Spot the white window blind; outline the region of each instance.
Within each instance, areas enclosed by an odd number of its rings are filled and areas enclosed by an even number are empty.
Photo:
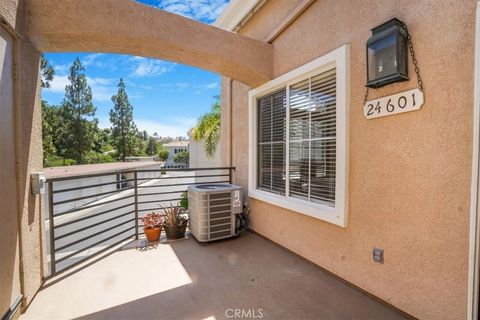
[[[259,173],[258,188],[264,190],[284,195],[285,191],[286,152],[285,148],[286,142],[286,97],[285,90],[281,90],[259,99],[258,100],[259,109],[258,116],[259,129],[258,136],[258,167]]]
[[[257,99],[258,121],[258,166],[257,188],[263,190],[281,194],[311,202],[320,203],[335,207],[336,157],[336,68],[330,70],[298,82],[280,90]],[[287,138],[287,124],[289,134]]]

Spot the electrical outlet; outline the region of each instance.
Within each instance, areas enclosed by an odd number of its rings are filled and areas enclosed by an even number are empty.
[[[384,250],[379,248],[374,248],[373,251],[373,258],[374,262],[375,262],[379,263],[384,264]]]

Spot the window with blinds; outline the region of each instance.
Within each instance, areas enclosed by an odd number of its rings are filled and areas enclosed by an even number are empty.
[[[332,69],[290,85],[280,90],[257,99],[258,121],[258,143],[257,188],[263,190],[289,196],[311,202],[326,204],[335,207],[336,155],[336,68]]]

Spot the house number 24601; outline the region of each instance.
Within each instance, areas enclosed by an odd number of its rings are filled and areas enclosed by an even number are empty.
[[[369,101],[364,105],[364,114],[367,119],[382,117],[396,114],[418,110],[421,108],[424,102],[424,97],[423,92],[418,89],[415,89],[392,95]]]

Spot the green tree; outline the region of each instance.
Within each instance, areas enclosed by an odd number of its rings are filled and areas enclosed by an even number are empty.
[[[42,136],[43,158],[43,162],[45,167],[47,158],[55,155],[54,134],[55,127],[58,123],[58,117],[55,108],[48,105],[47,101],[41,100],[42,122]],[[53,79],[55,72],[53,68],[49,65],[48,61],[42,53],[41,58],[41,88],[50,88],[50,83]]]
[[[64,155],[73,159],[79,164],[85,163],[85,157],[92,149],[94,145],[95,133],[97,126],[97,119],[93,118],[95,114],[96,109],[92,101],[92,93],[85,74],[85,70],[78,56],[70,68],[68,79],[71,83],[65,86],[65,97],[62,104],[62,120],[67,128],[62,134],[62,143],[65,147],[65,151]]]
[[[166,149],[162,148],[158,151],[158,156],[161,162],[162,161],[166,161],[168,159],[169,153]]]
[[[41,55],[41,87],[44,88],[50,88],[50,83],[53,79],[54,77],[55,71],[53,67],[49,65],[48,61],[45,57],[43,53]]]
[[[152,137],[149,137],[146,149],[146,153],[151,156],[156,155],[158,151],[158,147],[156,139]]]
[[[138,131],[133,120],[133,108],[129,101],[128,96],[125,89],[125,85],[123,79],[120,79],[118,86],[118,90],[117,94],[112,96],[112,102],[114,103],[114,107],[110,111],[110,121],[112,124],[112,137],[113,143],[118,153],[118,155],[124,162],[126,157],[134,154],[137,141]]]
[[[100,153],[104,153],[112,150],[113,149],[111,139],[111,131],[108,127],[104,129],[99,129],[96,133],[97,136],[95,140],[95,144],[94,148],[95,152]]]
[[[58,113],[55,107],[48,105],[47,101],[41,100],[42,122],[42,135],[43,157],[43,162],[45,167],[46,165],[47,159],[55,155],[56,151],[54,140],[54,133],[56,129],[59,124],[59,120]]]
[[[211,107],[211,111],[201,116],[196,126],[191,129],[191,136],[195,141],[199,141],[203,140],[203,146],[206,152],[207,156],[212,158],[214,155],[218,145],[220,137],[220,105],[218,97]]]
[[[173,160],[177,163],[182,163],[187,165],[189,162],[189,152],[187,151],[184,151],[180,152],[175,155]]]

